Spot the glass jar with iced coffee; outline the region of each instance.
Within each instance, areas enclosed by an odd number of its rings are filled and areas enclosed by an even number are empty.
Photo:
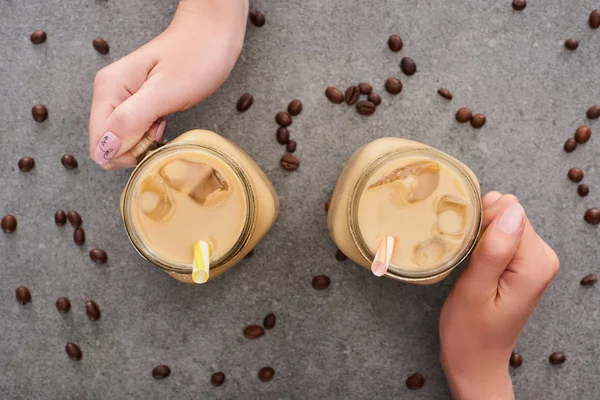
[[[383,138],[363,146],[354,153],[342,171],[335,188],[328,214],[328,226],[331,237],[343,253],[357,263],[371,270],[377,275],[417,284],[432,284],[444,278],[472,251],[480,232],[482,215],[479,183],[475,175],[467,166],[450,156],[424,144],[400,138]]]

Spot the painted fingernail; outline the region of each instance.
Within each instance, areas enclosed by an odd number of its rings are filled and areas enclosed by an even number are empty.
[[[159,120],[161,120],[158,127],[155,140],[160,143],[163,139],[167,121],[166,118],[162,118]]]
[[[513,205],[506,210],[505,210],[498,220],[497,225],[500,230],[508,234],[512,234],[516,233],[519,229],[522,223],[524,216],[524,210],[522,206],[518,203]]]
[[[118,152],[121,147],[121,142],[119,138],[111,132],[106,132],[101,138],[97,146],[94,159],[100,165],[104,165],[108,163]]]

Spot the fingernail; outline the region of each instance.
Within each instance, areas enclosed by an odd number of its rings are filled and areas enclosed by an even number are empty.
[[[97,146],[94,159],[100,165],[104,165],[108,163],[118,152],[121,147],[121,142],[119,138],[111,132],[106,132],[101,138]]]
[[[522,223],[524,216],[524,210],[522,206],[518,203],[511,206],[511,207],[504,211],[498,220],[497,225],[500,230],[508,234],[513,234],[518,231]]]
[[[167,121],[166,118],[162,118],[159,120],[161,120],[157,130],[156,136],[155,140],[160,143],[163,139]]]
[[[372,264],[372,273],[376,276],[380,277],[384,275],[386,273],[387,269],[384,263],[379,261],[377,261]]]

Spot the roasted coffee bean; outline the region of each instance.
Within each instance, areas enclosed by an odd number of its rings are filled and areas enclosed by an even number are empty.
[[[396,52],[400,51],[403,47],[403,42],[400,36],[398,35],[393,35],[389,37],[388,42],[388,46],[392,51]]]
[[[65,349],[68,356],[73,360],[81,360],[82,358],[82,352],[79,346],[73,343],[67,343]]]
[[[372,115],[376,110],[376,106],[372,102],[365,100],[360,100],[356,105],[357,112],[361,115]]]
[[[439,88],[437,93],[441,96],[449,100],[452,100],[453,96],[451,92],[447,89],[443,88]]]
[[[78,163],[75,157],[69,154],[66,154],[61,157],[61,162],[64,167],[68,169],[74,169],[78,167]]]
[[[586,113],[587,118],[590,119],[596,119],[600,118],[600,105],[592,105],[594,106],[590,107]]]
[[[90,300],[86,302],[86,311],[87,315],[90,320],[95,321],[99,319],[101,315],[100,310],[98,306],[94,301]]]
[[[569,50],[575,50],[578,48],[579,44],[579,43],[577,40],[573,39],[569,39],[565,41],[565,47]]]
[[[486,124],[486,119],[485,115],[481,114],[474,114],[470,122],[472,127],[476,129],[479,129]]]
[[[388,93],[393,94],[395,95],[400,93],[401,92],[403,87],[402,83],[399,79],[395,78],[388,78],[385,84],[385,88]]]
[[[303,105],[301,101],[297,99],[295,99],[290,102],[288,106],[288,111],[290,115],[295,116],[299,115],[303,109]]]
[[[2,218],[0,225],[3,231],[7,233],[11,233],[15,231],[17,227],[17,222],[16,218],[12,215],[7,215]]]
[[[291,171],[298,169],[300,164],[300,160],[296,157],[290,154],[287,154],[282,157],[280,164],[284,169]]]
[[[401,61],[400,66],[401,69],[404,74],[410,76],[417,72],[417,68],[416,64],[411,58],[407,57],[403,57]]]
[[[71,308],[71,304],[68,298],[64,297],[60,297],[56,302],[56,307],[59,313],[65,313],[69,312]]]
[[[254,100],[252,95],[249,93],[244,93],[239,99],[236,105],[237,110],[240,112],[244,112],[248,110],[252,105]]]
[[[471,121],[472,117],[473,117],[472,113],[470,109],[466,107],[461,107],[457,112],[455,116],[456,120],[461,123],[465,123]]]
[[[348,258],[347,257],[342,251],[338,249],[338,250],[335,257],[337,261],[343,262],[344,261]]]
[[[526,0],[513,0],[512,5],[513,9],[519,11],[520,11],[526,8],[527,2],[526,4]]]
[[[246,259],[251,258],[254,254],[254,249],[251,250],[246,254],[244,258]]]
[[[55,222],[57,226],[64,226],[66,223],[67,219],[67,215],[64,211],[60,210],[55,213]]]
[[[290,134],[288,129],[282,126],[277,129],[276,136],[278,143],[285,145],[289,142]]]
[[[214,386],[221,386],[225,381],[225,374],[222,372],[215,372],[211,377],[211,384]]]
[[[82,223],[82,218],[78,212],[71,210],[70,209],[67,213],[67,218],[70,223],[74,228],[78,228]]]
[[[263,327],[256,325],[248,325],[244,330],[244,336],[248,338],[249,339],[255,339],[264,335],[264,331]]]
[[[277,123],[281,126],[286,127],[292,124],[292,117],[286,112],[280,112],[276,114],[276,118],[275,119]]]
[[[327,214],[330,206],[331,201],[329,200],[327,200],[324,206],[325,211]]]
[[[577,146],[577,143],[575,139],[574,138],[571,138],[567,139],[564,145],[564,149],[565,151],[570,153],[570,152],[574,151]]]
[[[589,274],[582,278],[580,282],[580,285],[585,286],[591,286],[595,284],[597,280],[597,278],[596,274]]]
[[[419,389],[423,387],[425,382],[425,379],[423,375],[419,373],[417,373],[410,376],[406,379],[406,385],[408,389],[415,390]]]
[[[593,29],[598,29],[600,26],[600,10],[596,9],[590,13],[589,20],[589,26]]]
[[[345,95],[345,100],[348,105],[352,105],[356,104],[360,97],[361,92],[358,86],[351,86],[346,90]]]
[[[296,141],[292,140],[291,140],[287,143],[286,147],[286,151],[290,153],[292,153],[296,151],[297,145]]]
[[[21,172],[27,172],[31,171],[34,167],[35,163],[33,158],[29,157],[22,157],[18,162],[18,167]]]
[[[38,104],[32,107],[32,115],[34,120],[38,122],[42,122],[46,120],[48,117],[48,110],[45,105],[39,104]]]
[[[74,232],[73,237],[75,244],[79,246],[83,245],[85,242],[85,234],[84,230],[80,227],[78,228],[76,228]]]
[[[593,225],[597,225],[600,224],[600,210],[599,210],[595,208],[590,208],[585,212],[584,216],[584,220],[588,223]]]
[[[591,129],[587,126],[581,126],[577,128],[577,129],[574,136],[576,141],[581,144],[585,143],[590,139],[591,135]]]
[[[523,362],[523,359],[521,355],[517,353],[513,352],[512,353],[509,362],[512,367],[517,368],[521,366]]]
[[[273,368],[269,367],[264,367],[259,371],[258,376],[261,381],[266,382],[271,380],[274,376],[275,372]]]
[[[265,25],[266,21],[264,14],[257,10],[251,10],[249,14],[249,17],[252,24],[258,27],[261,27]]]
[[[580,182],[584,177],[584,173],[582,169],[578,168],[571,168],[568,172],[568,177],[571,181],[576,182]]]
[[[313,288],[317,289],[318,290],[322,290],[328,288],[331,282],[329,277],[328,277],[324,275],[318,275],[313,278],[312,283]]]
[[[27,304],[27,303],[31,302],[32,299],[31,294],[28,288],[21,286],[16,289],[16,298],[19,303],[23,305]]]
[[[361,95],[362,94],[369,95],[372,91],[372,85],[368,84],[370,83],[363,82],[361,84],[360,82],[358,86],[360,90]]]
[[[264,328],[268,330],[272,329],[275,326],[276,322],[276,317],[274,314],[270,313],[264,318],[263,323]]]
[[[375,106],[379,106],[380,105],[382,100],[380,96],[376,93],[372,92],[368,95],[367,100],[369,101],[375,105]]]
[[[556,365],[563,364],[566,360],[566,356],[564,353],[560,352],[553,352],[549,357],[549,362],[554,365]]]
[[[584,197],[588,195],[589,193],[589,188],[587,184],[580,184],[577,189],[578,194],[582,197]]]
[[[326,89],[325,93],[327,98],[332,102],[336,104],[341,104],[344,100],[344,96],[342,92],[338,89],[330,86]]]
[[[107,254],[104,250],[96,248],[95,248],[89,251],[89,253],[91,260],[98,264],[103,264],[107,262]]]
[[[153,378],[158,379],[162,379],[166,378],[170,375],[171,371],[169,367],[166,365],[160,365],[156,367],[152,370],[152,374]]]
[[[95,50],[99,53],[104,55],[108,53],[109,53],[109,46],[106,40],[102,38],[95,38],[93,41],[93,46]]]
[[[30,34],[30,39],[33,44],[40,44],[45,42],[47,38],[47,35],[45,31],[41,30],[37,30]]]

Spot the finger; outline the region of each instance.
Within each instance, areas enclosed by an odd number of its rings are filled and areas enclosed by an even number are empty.
[[[482,225],[484,229],[488,227],[497,216],[505,209],[510,206],[514,204],[518,204],[519,200],[515,196],[511,194],[505,194],[500,198],[495,201],[491,206],[483,210]]]
[[[486,194],[482,199],[482,206],[484,210],[489,207],[493,205],[496,201],[502,197],[502,193],[495,191],[491,191]]]

